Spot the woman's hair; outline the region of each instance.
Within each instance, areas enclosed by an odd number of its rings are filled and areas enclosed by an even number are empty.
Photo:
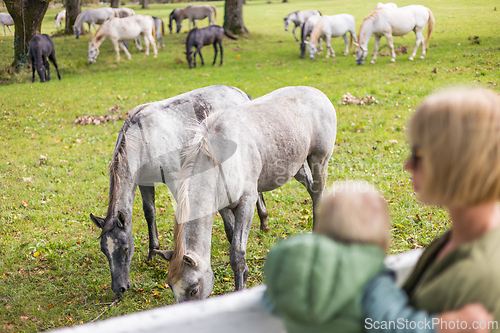
[[[452,206],[471,206],[495,200],[500,200],[500,97],[492,91],[478,88],[456,88],[431,95],[420,105],[410,121],[408,133],[411,144],[422,152],[418,162],[423,172],[423,183],[419,192],[419,196],[422,201],[428,204]]]
[[[332,187],[322,198],[318,207],[318,214],[314,232],[325,235],[338,241],[345,243],[367,243],[376,245],[382,248],[384,251],[388,249],[389,241],[389,217],[386,202],[380,193],[372,186],[365,182],[336,182]]]

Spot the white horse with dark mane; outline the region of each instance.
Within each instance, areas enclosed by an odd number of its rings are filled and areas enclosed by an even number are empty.
[[[168,283],[173,291],[176,302],[205,298],[209,296],[213,288],[214,276],[211,266],[211,236],[215,213],[223,209],[231,211],[234,216],[234,223],[225,226],[226,235],[231,245],[229,253],[231,267],[234,273],[235,289],[240,290],[245,287],[249,271],[246,261],[246,246],[254,214],[254,207],[260,192],[273,190],[282,186],[293,177],[304,185],[312,198],[313,214],[313,226],[318,202],[326,185],[328,165],[334,146],[337,123],[335,109],[327,96],[317,89],[310,87],[286,87],[231,109],[208,116],[195,132],[191,144],[183,150],[184,162],[178,175],[176,220],[174,226],[174,249],[169,251],[156,251],[169,261]],[[312,177],[307,177],[306,167]]]
[[[306,47],[306,42],[308,37],[310,37],[311,33],[315,26],[321,18],[322,17],[318,15],[315,15],[311,16],[306,20],[302,26],[300,50],[301,50],[300,58],[304,58],[305,57]],[[321,38],[320,36],[318,39],[318,48],[317,46],[318,51],[317,53],[318,55],[322,53]]]
[[[153,19],[151,16],[143,15],[135,15],[130,17],[120,18],[113,18],[103,23],[97,31],[93,39],[89,44],[89,62],[94,63],[99,53],[99,47],[106,38],[110,39],[114,45],[117,56],[117,61],[120,61],[119,46],[123,49],[129,59],[131,59],[131,55],[122,41],[136,40],[142,33],[146,47],[145,57],[149,56],[149,46],[152,45],[155,59],[157,56],[157,49],[155,41],[155,24]]]
[[[182,25],[182,21],[187,18],[189,22],[189,30],[191,30],[191,22],[194,28],[197,28],[197,24],[196,20],[200,20],[208,17],[209,25],[213,25],[217,23],[217,8],[212,5],[189,5],[181,10],[178,14],[176,22],[177,24],[177,33],[180,32]]]
[[[116,16],[116,12],[111,8],[100,8],[98,9],[88,9],[78,15],[73,27],[75,38],[79,38],[80,35],[84,33],[83,27],[83,23],[86,22],[89,27],[89,37],[92,38],[91,29],[92,25],[97,32],[98,29],[96,23],[100,25],[109,19]]]
[[[66,10],[62,10],[62,11],[57,14],[56,13],[55,22],[55,28],[58,28],[60,25],[61,21],[66,19]]]
[[[306,21],[309,17],[317,15],[317,16],[321,16],[320,12],[316,10],[306,10],[304,11],[298,11],[291,13],[285,17],[284,18],[285,31],[289,31],[288,30],[290,23],[294,23],[294,27],[292,31],[293,34],[296,41],[298,42],[298,40],[295,34],[295,30],[297,27],[301,27]]]
[[[356,44],[356,61],[358,65],[362,65],[368,54],[368,42],[372,35],[375,35],[375,44],[373,57],[370,63],[375,63],[379,47],[381,37],[385,36],[389,45],[392,55],[391,62],[395,62],[396,56],[392,36],[402,36],[414,30],[416,38],[415,48],[409,60],[414,60],[420,44],[422,48],[421,59],[424,59],[426,51],[429,45],[430,38],[435,22],[433,14],[429,8],[419,5],[412,5],[395,9],[381,8],[375,10],[366,17],[361,25],[359,32],[359,44]],[[428,25],[427,40],[424,36],[423,33],[426,24]]]
[[[379,8],[380,8],[397,9],[398,8],[396,4],[394,3],[385,3],[385,4],[381,2],[380,2],[375,6],[375,10]]]
[[[335,53],[330,43],[332,37],[338,37],[342,36],[345,42],[345,50],[343,54],[348,55],[350,44],[353,40],[357,42],[356,32],[354,16],[347,14],[339,14],[330,16],[324,15],[321,18],[312,30],[310,40],[309,42],[305,42],[308,46],[311,60],[312,58],[313,60],[317,51],[316,44],[318,43],[319,37],[322,37],[325,41],[327,49],[327,59],[330,55],[330,51],[332,53],[332,57],[335,57]],[[347,32],[350,32],[350,43],[347,37]]]
[[[0,25],[2,25],[4,32],[4,37],[6,34],[5,26],[7,26],[8,29],[11,33],[13,37],[13,33],[11,29],[10,30],[10,26],[14,25],[14,22],[10,14],[4,13],[0,13]]]

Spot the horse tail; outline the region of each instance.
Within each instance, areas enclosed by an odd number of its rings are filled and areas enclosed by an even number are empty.
[[[163,37],[165,34],[164,22],[160,17],[161,25],[161,31]]]
[[[172,22],[175,11],[175,8],[171,13],[169,17],[169,26],[170,32],[171,34],[172,26]]]
[[[323,27],[324,17],[322,17],[316,24],[313,29],[310,36],[310,42],[317,43],[323,29]]]
[[[224,31],[224,34],[229,38],[235,40],[237,40],[237,37],[233,35],[224,28],[223,27]]]
[[[434,15],[433,14],[430,9],[427,9],[429,14],[428,25],[428,30],[427,37],[425,42],[426,48],[429,48],[429,44],[432,31],[434,27],[435,21]]]
[[[155,40],[156,40],[156,32],[154,19],[150,16],[150,17],[152,24],[152,35]]]
[[[217,24],[217,8],[214,6],[210,6],[213,8],[214,12],[214,23]]]

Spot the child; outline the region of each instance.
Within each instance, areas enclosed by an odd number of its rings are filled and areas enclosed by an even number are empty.
[[[418,311],[408,305],[408,299],[405,293],[396,287],[391,272],[384,268],[383,262],[389,243],[389,217],[385,201],[378,191],[367,183],[359,182],[344,182],[335,184],[330,192],[324,196],[318,208],[317,223],[313,234],[301,235],[281,242],[268,253],[265,269],[265,278],[267,289],[264,302],[267,307],[282,317],[289,333],[308,332],[337,332],[342,333],[370,331],[397,332],[455,332],[459,330],[441,330],[442,326],[431,324],[441,320],[452,321],[458,319],[468,322],[486,320],[491,318],[483,307],[476,304],[467,306],[458,311],[431,317],[426,311]],[[383,304],[376,304],[370,296],[372,292],[383,292],[390,301]],[[365,297],[366,290],[371,291]]]

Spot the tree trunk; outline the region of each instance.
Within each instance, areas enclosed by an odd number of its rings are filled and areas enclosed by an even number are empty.
[[[142,4],[142,8],[144,9],[148,9],[149,8],[148,6],[149,4],[149,0],[143,0]]]
[[[66,13],[66,21],[65,34],[73,34],[73,27],[79,14],[81,13],[81,0],[67,0],[65,1]]]
[[[243,0],[226,0],[225,3],[224,26],[227,30],[235,34],[240,34],[249,33],[245,26],[243,20]]]
[[[289,1],[287,0],[283,0],[283,3],[287,3]]]
[[[120,2],[120,0],[111,0],[111,8],[119,8]]]
[[[49,2],[42,0],[4,0],[6,6],[9,13],[12,17],[14,21],[15,30],[14,47],[14,61],[12,65],[17,69],[22,66],[28,63],[28,48],[31,38],[35,35],[40,33],[43,18],[49,6]]]

